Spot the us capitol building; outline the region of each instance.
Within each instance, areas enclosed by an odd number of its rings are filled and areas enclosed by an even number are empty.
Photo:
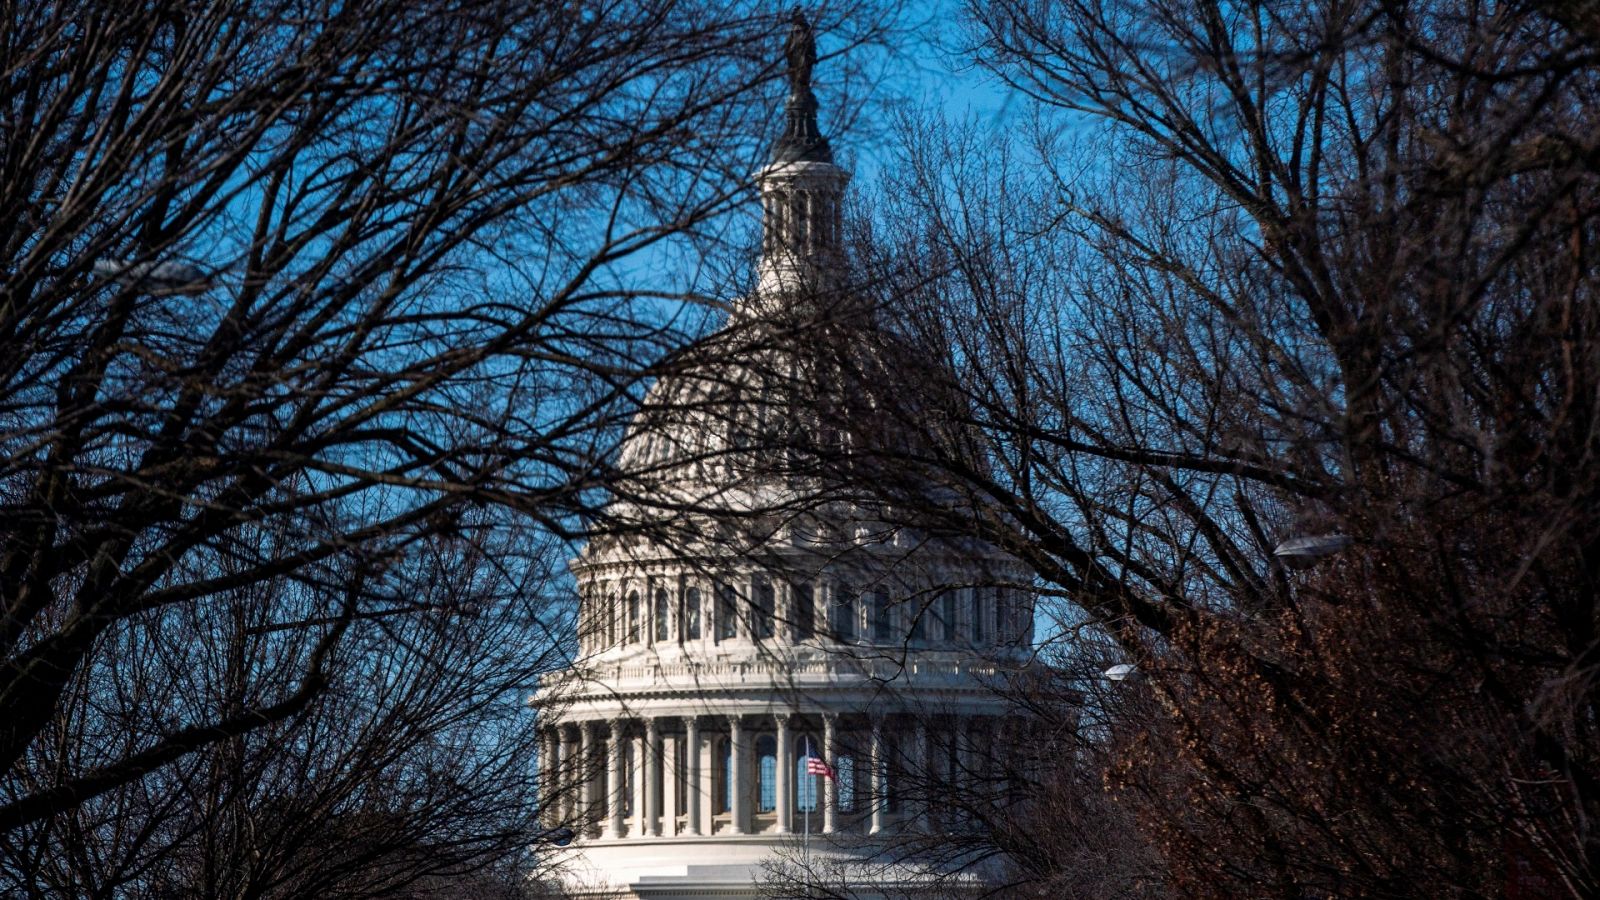
[[[886,398],[914,396],[926,379],[890,350],[896,344],[870,310],[851,310],[841,260],[841,204],[847,176],[818,130],[810,75],[816,56],[811,28],[797,14],[787,45],[790,85],[784,132],[758,178],[764,217],[758,284],[684,367],[654,384],[620,449],[618,494],[573,567],[580,594],[580,654],[570,669],[548,680],[536,700],[545,719],[540,752],[551,826],[571,827],[577,838],[562,854],[568,893],[597,898],[757,897],[761,882],[786,865],[822,870],[857,896],[896,896],[939,877],[980,888],[983,868],[922,861],[898,849],[959,825],[926,786],[992,788],[994,741],[1016,727],[992,688],[994,679],[1027,663],[1033,615],[1026,574],[1014,560],[970,540],[935,539],[898,525],[872,497],[820,487],[865,450],[910,440],[914,429],[873,423]],[[837,323],[807,328],[825,308],[846,310]]]

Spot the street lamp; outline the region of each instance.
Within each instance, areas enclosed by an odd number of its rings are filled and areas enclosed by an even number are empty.
[[[1296,537],[1285,540],[1273,550],[1273,556],[1289,569],[1304,570],[1310,568],[1323,558],[1338,553],[1351,545],[1353,539],[1343,534],[1330,534],[1326,535]]]
[[[156,262],[150,261],[133,263],[123,260],[106,259],[95,261],[90,269],[95,275],[124,286],[139,288],[147,291],[177,294],[196,294],[204,292],[210,285],[209,278],[203,270],[190,263],[171,261]]]
[[[1103,673],[1104,678],[1113,682],[1119,682],[1136,678],[1139,674],[1137,667],[1133,664],[1124,663],[1109,667]]]

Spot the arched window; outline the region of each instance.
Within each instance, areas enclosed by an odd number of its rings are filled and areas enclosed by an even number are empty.
[[[794,758],[796,762],[795,783],[795,811],[800,812],[817,812],[821,788],[821,775],[810,772],[810,762],[813,757],[821,759],[820,746],[814,737],[802,736],[796,739],[794,746]]]
[[[615,646],[619,639],[619,622],[621,615],[621,601],[617,594],[613,593],[607,596],[607,607],[605,615],[606,625],[606,636],[608,646]]]
[[[664,589],[656,589],[654,597],[655,642],[664,644],[670,640],[670,604],[668,592]]]
[[[765,813],[776,810],[776,775],[777,771],[776,756],[776,739],[771,735],[762,735],[756,742],[756,754],[758,762],[758,798],[757,811]]]
[[[701,636],[701,624],[700,593],[696,587],[689,587],[684,594],[684,634],[685,640],[699,640]]]
[[[882,587],[873,589],[871,596],[870,614],[873,640],[878,643],[888,643],[892,638],[891,610],[888,591]]]
[[[799,641],[813,637],[815,632],[815,597],[813,584],[809,582],[799,582],[792,586],[794,629],[794,640]]]
[[[754,583],[754,600],[752,614],[752,637],[756,639],[770,638],[774,635],[775,590],[770,580],[764,577],[758,577]]]
[[[857,605],[853,586],[843,582],[835,584],[833,601],[830,611],[830,627],[836,639],[843,642],[855,641],[856,635]]]
[[[772,221],[773,225],[772,232],[776,234],[777,246],[785,246],[792,237],[790,198],[788,193],[780,190],[773,193],[774,202],[773,209],[776,214]]]
[[[784,450],[785,458],[785,464],[791,472],[798,471],[805,463],[803,448],[807,446],[805,432],[798,428],[791,428],[781,439],[781,444]],[[791,528],[797,542],[804,542],[812,540],[804,526],[796,522]]]
[[[626,643],[636,643],[640,641],[640,600],[639,595],[635,590],[627,595],[627,622]]]
[[[738,596],[734,588],[727,584],[719,584],[716,589],[717,595],[716,622],[715,621],[716,637],[718,641],[733,639],[737,636]]]

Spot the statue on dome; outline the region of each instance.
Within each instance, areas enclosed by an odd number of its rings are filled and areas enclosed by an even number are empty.
[[[791,13],[791,27],[783,50],[788,70],[789,94],[785,107],[785,122],[783,132],[773,147],[772,160],[776,162],[811,161],[832,163],[832,154],[827,141],[821,134],[817,124],[817,100],[812,91],[812,73],[818,58],[815,32],[800,7],[796,6]]]
[[[816,42],[814,32],[800,7],[796,6],[792,11],[791,17],[792,25],[785,47],[785,55],[788,65],[791,96],[799,97],[809,94],[813,69],[817,60]]]

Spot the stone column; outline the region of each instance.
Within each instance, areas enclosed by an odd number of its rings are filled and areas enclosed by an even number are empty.
[[[559,792],[556,782],[557,771],[555,741],[552,728],[546,727],[539,730],[539,787],[541,801],[539,805],[540,818],[547,829],[559,825],[559,814],[557,806]]]
[[[632,759],[630,765],[629,779],[631,783],[630,800],[632,813],[629,825],[629,833],[633,838],[645,835],[644,773],[645,763],[645,741],[641,734],[629,738]]]
[[[781,713],[776,716],[776,776],[775,780],[776,794],[776,834],[790,833],[795,803],[793,785],[795,767],[790,727],[791,717],[788,713]]]
[[[644,787],[644,826],[642,830],[645,835],[655,837],[660,835],[660,803],[662,790],[661,741],[656,718],[646,718],[645,745],[643,749]]]
[[[920,716],[915,723],[912,752],[907,755],[911,786],[918,798],[916,803],[910,805],[909,812],[917,829],[929,830],[929,819],[933,812],[931,801],[931,796],[935,780],[929,754],[927,724]]]
[[[810,215],[811,206],[809,190],[798,191],[798,206],[797,213],[800,224],[800,230],[797,242],[797,247],[802,254],[808,254],[812,248],[812,223]]]
[[[556,747],[556,761],[557,773],[556,778],[558,805],[558,818],[563,824],[573,821],[576,806],[576,792],[577,786],[573,756],[573,742],[569,739],[567,726],[559,725],[555,727]]]
[[[680,821],[683,811],[679,806],[678,795],[683,776],[680,760],[683,749],[683,740],[680,734],[663,734],[661,752],[661,835],[671,837],[681,833]]]
[[[730,738],[731,759],[728,776],[732,797],[731,834],[746,834],[749,819],[750,793],[745,782],[746,755],[745,736],[740,717],[732,714],[728,719]]]
[[[961,742],[959,757],[961,768],[962,789],[965,795],[973,799],[974,804],[981,809],[986,796],[987,784],[983,770],[984,762],[983,755],[979,753],[978,743],[983,730],[981,726],[984,720],[979,717],[967,717],[959,721],[958,732]]]
[[[838,763],[836,750],[837,714],[827,713],[823,717],[824,729],[821,755],[824,761],[835,774],[832,778],[824,777],[822,785],[823,791],[823,834],[835,833],[837,823],[836,818],[838,799]]]
[[[579,725],[580,747],[578,773],[581,786],[579,792],[580,827],[578,832],[586,837],[590,834],[594,823],[596,807],[594,765],[594,722],[584,722]]]
[[[686,787],[687,819],[685,833],[692,836],[700,834],[701,797],[710,792],[702,792],[702,786],[700,782],[700,748],[698,716],[684,716],[686,749],[684,755],[685,771],[682,776],[685,780]]]
[[[992,772],[993,799],[1001,805],[1008,805],[1012,800],[1012,794],[1022,762],[1021,753],[1013,728],[1013,718],[1007,714],[991,718],[992,739],[987,749]]]
[[[873,717],[870,724],[871,806],[869,834],[879,834],[884,829],[884,815],[887,803],[885,776],[885,756],[882,731],[882,718]]]
[[[624,739],[622,720],[612,721],[610,728],[610,739],[608,745],[608,791],[607,822],[602,837],[611,839],[620,838],[623,832],[623,818],[624,788],[622,743]]]
[[[768,249],[776,247],[779,239],[780,202],[776,190],[763,195],[767,205],[763,217],[763,230],[764,246]]]

